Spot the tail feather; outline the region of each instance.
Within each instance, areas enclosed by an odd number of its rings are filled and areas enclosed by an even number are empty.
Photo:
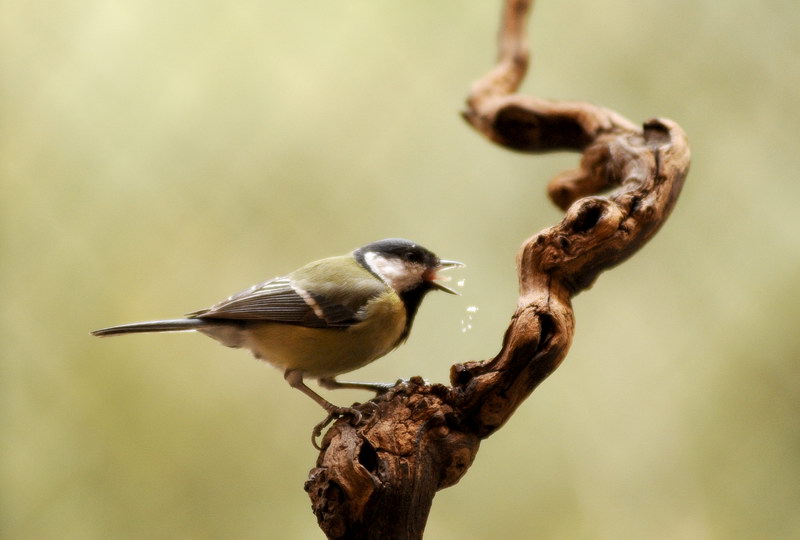
[[[159,332],[192,331],[207,326],[211,323],[198,319],[192,319],[187,318],[181,319],[149,321],[121,325],[95,330],[90,333],[95,336],[107,336],[134,333]]]

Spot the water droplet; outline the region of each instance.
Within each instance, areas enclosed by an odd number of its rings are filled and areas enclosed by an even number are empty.
[[[466,333],[467,331],[472,329],[473,314],[474,314],[480,309],[476,306],[470,306],[466,308],[468,314],[466,318],[460,321],[461,325],[461,329],[462,333]]]

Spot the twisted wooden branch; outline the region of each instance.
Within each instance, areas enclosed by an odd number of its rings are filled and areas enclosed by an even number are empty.
[[[319,525],[330,538],[421,538],[435,491],[455,484],[469,468],[483,439],[502,426],[536,386],[558,367],[568,351],[575,330],[571,298],[594,282],[600,273],[632,256],[664,223],[676,202],[689,167],[689,151],[685,135],[676,123],[663,119],[648,120],[641,129],[611,110],[585,103],[551,101],[515,94],[529,65],[524,26],[532,4],[530,0],[506,0],[502,20],[497,65],[471,88],[464,117],[481,134],[509,150],[537,153],[558,150],[582,151],[581,167],[558,175],[547,188],[552,201],[567,212],[561,222],[525,240],[517,256],[520,287],[518,304],[498,355],[488,361],[457,364],[451,368],[451,386],[428,385],[418,378],[405,382],[361,407],[366,421],[355,428],[341,419],[326,434],[318,461],[306,484]],[[595,194],[613,189],[606,197]]]

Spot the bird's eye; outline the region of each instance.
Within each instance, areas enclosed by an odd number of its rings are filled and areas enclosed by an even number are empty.
[[[408,251],[404,252],[403,257],[406,261],[414,263],[419,263],[422,261],[421,256],[418,252],[412,251]]]

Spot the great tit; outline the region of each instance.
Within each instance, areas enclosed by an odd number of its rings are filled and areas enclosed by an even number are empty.
[[[305,385],[304,377],[316,378],[324,388],[357,388],[381,391],[390,386],[379,383],[352,383],[336,381],[335,376],[359,368],[385,355],[406,340],[419,307],[425,295],[434,288],[453,294],[457,293],[436,280],[438,271],[464,265],[456,261],[443,260],[424,247],[405,239],[385,239],[363,246],[346,255],[311,262],[287,275],[269,280],[233,295],[209,308],[194,312],[181,319],[149,321],[110,327],[93,331],[95,337],[147,332],[198,331],[229,347],[249,349],[255,357],[283,370],[286,381],[319,403],[331,415],[352,414],[361,418],[352,408],[335,406]]]

